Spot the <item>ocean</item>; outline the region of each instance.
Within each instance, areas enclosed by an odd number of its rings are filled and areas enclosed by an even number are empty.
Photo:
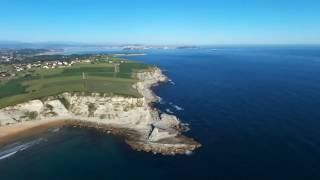
[[[117,180],[126,179],[155,180],[198,179],[227,180],[242,179],[249,180],[320,179],[320,46],[228,46],[226,47],[206,47],[195,49],[163,50],[145,50],[147,55],[125,57],[133,60],[137,60],[156,65],[163,69],[171,81],[166,84],[154,88],[155,93],[163,99],[156,105],[161,111],[177,115],[182,122],[190,124],[191,131],[185,133],[200,142],[203,146],[190,155],[166,156],[134,151],[120,138],[105,134],[92,129],[79,129],[71,127],[51,130],[34,138],[19,142],[0,150],[0,180],[37,179],[59,180],[64,179],[104,179]],[[17,146],[24,147],[17,150]]]

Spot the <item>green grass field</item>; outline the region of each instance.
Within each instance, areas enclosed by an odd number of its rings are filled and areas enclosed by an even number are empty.
[[[114,72],[114,65],[109,63],[79,64],[67,68],[47,69],[35,69],[31,72],[23,72],[18,75],[18,77],[0,85],[0,108],[20,103],[35,99],[38,99],[67,92],[106,93],[112,95],[120,95],[138,97],[142,96],[131,86],[138,81],[133,75],[133,72],[149,68],[149,66],[145,64],[136,62],[125,62],[120,64],[120,71],[117,73]]]

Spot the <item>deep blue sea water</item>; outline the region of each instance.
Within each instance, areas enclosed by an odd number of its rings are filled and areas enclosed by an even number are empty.
[[[186,134],[201,142],[204,146],[190,156],[163,156],[133,151],[119,138],[100,133],[94,130],[67,128],[45,134],[28,148],[0,161],[0,180],[29,179],[48,179],[52,180],[69,179],[152,179],[157,180],[190,179],[221,179],[226,180],[243,179],[247,180],[320,179],[320,47],[312,46],[305,47],[289,46],[287,47],[219,47],[200,49],[168,50],[147,51],[147,56],[128,57],[134,60],[138,60],[157,65],[163,69],[172,82],[155,88],[156,94],[163,98],[161,103],[156,105],[160,109],[177,115],[182,121],[190,124],[191,131]]]

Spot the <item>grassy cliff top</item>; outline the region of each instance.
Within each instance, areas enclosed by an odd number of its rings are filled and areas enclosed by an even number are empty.
[[[138,81],[134,76],[134,72],[147,69],[151,66],[138,62],[128,61],[123,59],[113,58],[112,61],[105,61],[102,59],[96,59],[88,63],[77,63],[70,66],[50,69],[46,69],[42,67],[32,68],[17,73],[15,77],[1,83],[0,86],[0,108],[6,107],[31,100],[59,94],[65,92],[74,92],[101,93],[138,97],[142,96],[131,86]]]

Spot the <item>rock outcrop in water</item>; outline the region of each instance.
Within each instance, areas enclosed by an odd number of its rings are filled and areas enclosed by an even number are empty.
[[[48,97],[44,100],[34,100],[24,103],[4,108],[0,110],[0,126],[9,126],[13,124],[21,123],[26,121],[57,120],[65,119],[74,125],[94,127],[109,132],[123,135],[130,146],[135,149],[149,152],[167,154],[182,154],[191,152],[201,145],[192,139],[186,137],[181,134],[185,128],[175,116],[162,113],[153,108],[152,104],[160,99],[152,92],[151,87],[159,83],[168,81],[159,68],[153,68],[149,70],[137,73],[137,76],[140,81],[134,85],[134,86],[142,96],[141,98],[126,97],[118,96],[110,96],[102,94],[65,93],[57,96]]]

